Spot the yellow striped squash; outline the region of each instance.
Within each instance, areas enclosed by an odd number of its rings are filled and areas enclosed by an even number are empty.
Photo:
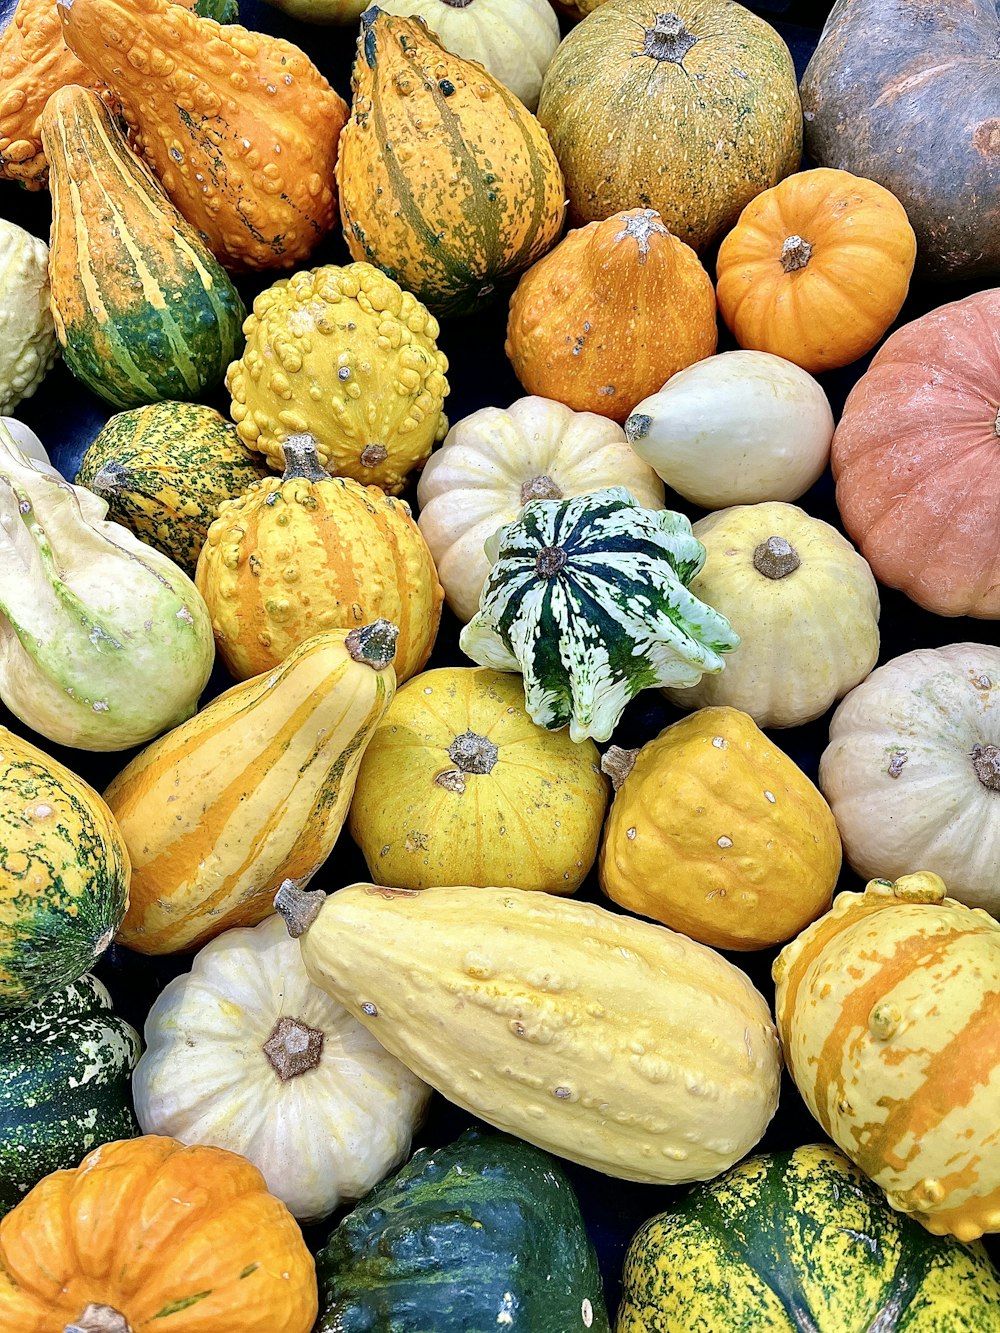
[[[931,1232],[970,1241],[1000,1225],[1000,922],[947,897],[942,879],[923,871],[895,881],[872,880],[863,894],[840,893],[832,909],[781,951],[774,967],[778,1027],[790,1072],[809,1109],[844,1152],[886,1192],[890,1205],[920,1221]]]
[[[277,669],[231,688],[190,720],[141,752],[112,783],[104,795],[125,837],[133,867],[131,903],[118,940],[141,953],[160,954],[192,949],[231,926],[252,926],[270,914],[275,891],[285,878],[301,883],[309,879],[331,852],[345,819],[363,751],[396,690],[392,661],[396,629],[385,620],[351,631],[332,631],[307,640]]]

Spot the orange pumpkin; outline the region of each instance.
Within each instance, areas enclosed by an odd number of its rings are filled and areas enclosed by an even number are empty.
[[[315,1267],[297,1224],[283,1203],[268,1193],[262,1174],[241,1156],[215,1147],[186,1147],[172,1138],[149,1136],[109,1144],[90,1153],[76,1169],[57,1171],[44,1178],[0,1224],[0,1328],[6,1333],[145,1333],[162,1328],[165,1333],[310,1333],[318,1308]]]
[[[902,204],[883,186],[840,170],[821,168],[794,174],[752,200],[720,247],[717,265],[717,295],[722,316],[741,347],[779,355],[813,373],[850,364],[873,348],[895,319],[905,299],[916,256],[916,240]]]
[[[693,249],[672,235],[653,209],[632,209],[574,231],[523,276],[511,300],[506,349],[520,382],[530,394],[560,401],[576,411],[591,411],[623,423],[637,403],[659,389],[674,373],[714,353],[718,341],[713,286]]]

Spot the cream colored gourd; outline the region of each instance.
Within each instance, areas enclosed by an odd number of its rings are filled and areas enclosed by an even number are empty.
[[[40,734],[57,743],[95,751],[118,750],[139,744],[191,716],[212,668],[214,649],[208,612],[192,581],[170,560],[138,540],[122,526],[104,521],[108,505],[91,492],[37,469],[16,446],[8,430],[0,426],[0,697],[9,709]]]
[[[384,1046],[452,1102],[503,1130],[588,1167],[619,1178],[665,1184],[711,1178],[742,1157],[761,1137],[777,1105],[780,1056],[767,1004],[742,972],[706,947],[661,927],[581,902],[517,889],[441,887],[409,892],[357,883],[328,896],[283,885],[275,904],[299,939],[309,977],[348,1008]]]
[[[678,706],[690,709],[720,705],[742,709],[761,727],[791,727],[812,721],[872,671],[879,651],[879,600],[876,582],[866,562],[834,527],[789,504],[766,503],[719,510],[696,523],[692,531],[707,549],[705,565],[689,586],[692,593],[725,616],[740,636],[740,645],[727,659],[725,671],[690,688],[670,688],[664,692]]]
[[[465,59],[479,62],[533,112],[537,107],[543,76],[560,42],[559,23],[549,0],[382,0],[378,7],[391,14],[422,17],[448,50]]]
[[[32,396],[57,357],[58,346],[53,318],[49,308],[48,245],[13,223],[0,217],[0,414],[11,413],[22,400]]]
[[[343,1202],[358,1200],[406,1157],[431,1092],[338,1003],[308,980],[298,947],[279,917],[273,916],[252,929],[232,929],[202,948],[189,971],[166,985],[149,1012],[144,1031],[145,1051],[132,1078],[136,1115],[144,1133],[170,1136],[188,1144],[208,1144],[242,1154],[262,1172],[269,1190],[301,1220],[320,1221]]]
[[[920,649],[901,655],[880,667],[842,701],[831,722],[829,743],[820,762],[820,785],[835,814],[848,861],[860,875],[897,877],[918,864],[946,881],[951,896],[968,905],[1000,914],[1000,646],[961,642],[936,649]]]
[[[659,391],[638,404],[624,426],[631,447],[677,494],[706,509],[771,501],[795,501],[817,481],[828,463],[835,421],[824,390],[813,377],[792,362],[765,352],[739,350],[709,357],[675,374]]]
[[[21,421],[13,417],[2,416],[0,422],[9,433],[15,445],[34,468],[39,471],[46,472],[61,479],[62,474],[52,465],[47,451],[36,433]]]
[[[505,409],[486,407],[457,422],[424,469],[418,485],[419,526],[433,556],[450,609],[465,624],[478,612],[480,595],[490,568],[484,544],[499,528],[517,518],[525,503],[533,499],[559,499],[621,485],[645,508],[664,508],[664,488],[651,468],[635,455],[616,422],[589,412],[577,413],[560,403],[540,397],[524,397]]]

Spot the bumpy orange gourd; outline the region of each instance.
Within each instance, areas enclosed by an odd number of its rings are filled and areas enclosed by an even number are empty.
[[[750,201],[720,248],[717,265],[719,309],[741,347],[777,354],[813,373],[845,366],[871,350],[894,321],[906,297],[916,255],[916,240],[902,204],[883,186],[840,170],[821,168],[794,174]]]
[[[714,947],[739,950],[764,948],[790,938],[829,907],[841,865],[841,844],[832,812],[815,786],[745,713],[730,707],[705,708],[667,728],[636,752],[611,748],[602,762],[618,788],[604,832],[599,865],[601,889],[615,902]]]
[[[429,656],[437,634],[443,597],[431,554],[406,503],[347,478],[333,478],[320,466],[313,437],[301,434],[284,441],[285,474],[252,484],[239,498],[222,503],[199,560],[195,581],[210,610],[219,654],[232,675],[241,680],[279,665],[296,646],[321,631],[354,628],[384,616],[400,629],[394,666],[400,683],[421,669]]]
[[[149,1136],[108,1144],[87,1155],[77,1169],[57,1171],[44,1178],[0,1224],[0,1327],[7,1333],[144,1333],[161,1328],[166,1333],[310,1333],[318,1306],[315,1266],[296,1223],[284,1204],[268,1193],[261,1173],[241,1156],[216,1147],[186,1147],[170,1137]]]
[[[136,145],[178,210],[204,237],[210,249],[226,267],[236,271],[291,267],[306,257],[332,226],[336,211],[333,175],[340,132],[348,107],[300,49],[285,40],[204,19],[161,0],[59,0],[66,44],[116,91]]]
[[[716,352],[717,332],[714,289],[694,250],[670,234],[653,209],[632,209],[574,231],[523,276],[511,301],[506,350],[519,380],[529,393],[563,402],[576,411],[591,411],[623,422],[638,402],[658,390],[674,373]]]

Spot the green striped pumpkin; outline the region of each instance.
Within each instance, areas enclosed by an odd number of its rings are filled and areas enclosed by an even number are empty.
[[[168,399],[196,399],[220,383],[228,365],[242,350],[245,309],[235,288],[192,227],[184,221],[128,145],[98,94],[78,86],[64,86],[49,98],[40,122],[53,204],[49,267],[52,309],[59,341],[70,370],[100,397],[120,408]]]
[[[460,634],[461,649],[478,664],[505,671],[523,672],[527,711],[537,725],[554,730],[569,725],[572,739],[608,740],[627,703],[643,688],[695,685],[703,673],[723,670],[723,653],[736,647],[740,641],[725,619],[691,594],[686,586],[702,567],[706,553],[685,517],[670,510],[643,510],[626,490],[616,487],[560,501],[530,501],[515,521],[500,529],[485,545],[492,567],[480,600],[480,610]]]
[[[1000,1324],[1000,1281],[982,1246],[933,1237],[918,1224],[889,1207],[883,1195],[838,1149],[828,1145],[809,1145],[787,1152],[753,1157],[708,1184],[696,1186],[676,1210],[650,1219],[635,1235],[626,1257],[616,1333],[695,1333],[733,1329],[743,1333],[973,1333],[995,1333]]]
[[[130,1107],[130,1076],[140,1053],[139,1036],[131,1026],[113,1013],[109,993],[98,979],[88,974],[42,1001],[0,1018],[0,1216],[7,1212],[44,1176],[57,1169],[75,1167],[88,1151],[107,1142],[132,1137],[139,1132]]]

